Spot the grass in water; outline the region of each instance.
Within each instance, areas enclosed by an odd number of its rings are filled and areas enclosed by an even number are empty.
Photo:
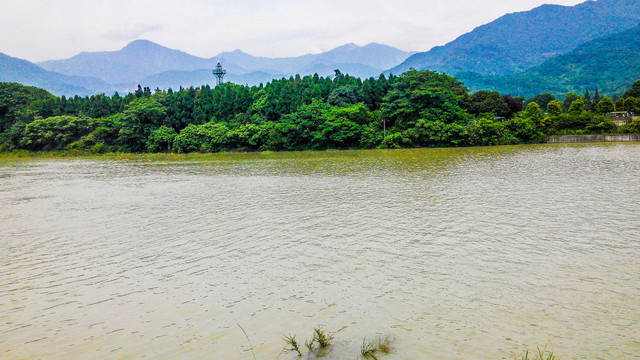
[[[527,349],[525,353],[522,357],[521,359],[524,360],[558,360],[558,359],[551,351],[547,351],[546,346],[542,351],[538,346],[537,350],[538,352],[537,357],[529,357],[529,350]]]
[[[309,350],[307,351],[312,352],[314,351],[315,343],[315,338],[310,339],[312,340],[305,340],[305,347]]]
[[[283,350],[286,353],[296,352],[298,355],[298,357],[302,357],[302,353],[301,353],[299,345],[296,339],[296,337],[294,334],[293,336],[289,334],[288,336],[283,336],[283,339],[285,342],[287,344]]]
[[[377,360],[376,354],[378,350],[375,343],[371,342],[367,343],[365,338],[361,347],[361,352],[360,354],[362,359],[368,359]]]
[[[387,337],[383,340],[382,338],[379,338],[377,343],[378,345],[378,351],[387,354],[391,351],[389,336],[385,336]]]
[[[333,336],[329,334],[323,329],[320,327],[316,327],[318,328],[314,328],[314,332],[313,339],[314,340],[319,344],[320,348],[325,348],[331,345],[330,341],[333,339]]]

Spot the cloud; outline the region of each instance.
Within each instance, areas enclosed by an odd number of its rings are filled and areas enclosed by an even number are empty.
[[[159,24],[149,24],[135,23],[127,26],[112,29],[104,33],[102,37],[109,40],[120,41],[126,41],[138,39],[144,35],[158,31],[161,31],[165,28]]]
[[[100,1],[78,0],[0,0],[0,52],[34,61],[69,57],[83,51],[103,51],[118,50],[134,39],[147,39],[168,47],[204,57],[211,57],[223,51],[240,49],[253,55],[275,57],[296,56],[311,52],[320,52],[351,42],[363,45],[372,42],[382,43],[408,50],[425,51],[436,45],[442,45],[482,24],[489,22],[508,12],[528,10],[544,3],[574,5],[584,0],[393,0],[179,0],[116,0]]]

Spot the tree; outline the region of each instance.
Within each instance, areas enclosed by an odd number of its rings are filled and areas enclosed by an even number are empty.
[[[575,99],[571,104],[568,112],[574,114],[578,113],[578,114],[583,112],[584,110],[585,112],[585,103],[583,99]]]
[[[524,109],[524,98],[520,97],[513,97],[509,95],[504,95],[503,98],[505,102],[506,102],[509,109],[509,113],[507,117],[511,118],[516,114],[520,112]]]
[[[568,112],[572,103],[577,100],[582,98],[580,96],[574,93],[570,92],[566,94],[565,99],[563,103],[563,111],[564,113]]]
[[[627,90],[625,92],[623,96],[623,97],[627,98],[628,97],[633,97],[637,98],[640,97],[640,80],[638,80]]]
[[[602,99],[602,98],[599,92],[598,88],[596,88],[592,103],[595,105],[597,105]]]
[[[30,150],[42,150],[46,151],[53,150],[62,150],[68,145],[76,141],[93,130],[94,124],[91,120],[85,117],[65,116],[59,116],[43,119],[38,119],[26,125],[23,137],[20,141],[20,147]]]
[[[600,101],[597,106],[597,113],[600,114],[607,114],[616,111],[614,102],[611,98],[607,97],[603,97]]]
[[[637,98],[633,97],[628,97],[625,102],[626,104],[627,110],[635,113],[639,113],[640,111],[640,103]]]
[[[549,102],[556,100],[555,96],[549,93],[544,93],[542,94],[536,95],[536,96],[527,100],[524,104],[525,108],[529,103],[533,102],[537,103],[541,108],[546,108]]]
[[[562,102],[561,102],[557,100],[552,100],[547,106],[547,113],[551,116],[559,116],[562,112]]]
[[[587,90],[586,88],[584,97],[585,109],[587,111],[591,111],[592,100],[591,97],[590,93],[588,89]]]
[[[116,121],[120,122],[122,126],[119,131],[117,142],[121,146],[122,150],[129,152],[141,152],[145,151],[147,147],[146,142],[152,131],[161,126],[166,116],[166,110],[154,99],[150,97],[141,97],[128,105],[125,111],[114,116]]]
[[[454,145],[463,142],[464,127],[470,117],[462,107],[463,102],[468,95],[468,89],[456,79],[445,74],[441,74],[429,71],[422,71],[410,70],[395,80],[392,88],[385,97],[382,109],[384,118],[389,119],[388,125],[394,127],[400,132],[413,128],[416,135],[416,140],[421,146],[440,144]],[[435,132],[442,130],[442,135],[435,136]]]
[[[469,97],[465,102],[465,108],[469,113],[477,116],[481,114],[490,113],[498,117],[509,117],[511,111],[505,99],[496,91],[489,91],[481,90],[469,96]]]
[[[147,150],[150,152],[161,152],[166,150],[168,152],[170,151],[174,140],[177,135],[174,129],[163,125],[156,129],[152,131],[147,141]]]

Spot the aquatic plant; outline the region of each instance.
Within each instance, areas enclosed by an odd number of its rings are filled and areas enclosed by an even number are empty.
[[[558,359],[554,354],[553,352],[549,351],[548,352],[546,346],[542,351],[538,346],[537,350],[538,352],[537,357],[533,358],[529,358],[529,350],[527,349],[521,359],[524,360],[558,360]]]
[[[315,338],[310,339],[312,340],[305,340],[305,347],[307,348],[309,352],[313,352],[315,348]]]
[[[388,336],[386,336],[384,340],[381,338],[379,338],[377,343],[378,347],[378,351],[387,354],[391,351],[390,340],[389,341],[390,337]]]
[[[298,355],[298,357],[302,357],[302,353],[301,353],[299,345],[296,339],[295,335],[288,334],[290,335],[283,335],[283,340],[285,341],[286,345],[283,351],[286,353],[296,352]]]
[[[320,347],[321,348],[325,348],[329,346],[330,346],[330,342],[333,338],[333,335],[328,334],[323,328],[319,327],[315,328],[314,327],[314,331],[313,340],[317,341]]]
[[[375,343],[371,342],[367,343],[365,338],[364,337],[363,343],[361,347],[361,351],[360,355],[362,359],[370,359],[377,360],[376,354],[378,350]]]

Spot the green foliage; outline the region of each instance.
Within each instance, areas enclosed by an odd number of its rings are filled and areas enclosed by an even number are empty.
[[[575,101],[578,100],[582,99],[580,95],[573,93],[570,92],[565,95],[565,98],[563,102],[563,106],[562,111],[565,113],[570,111],[571,104]]]
[[[229,150],[230,135],[228,126],[224,123],[217,123],[212,121],[202,125],[190,125],[182,131],[175,137],[174,146],[174,150],[181,153],[194,152],[217,152]]]
[[[448,75],[427,71],[412,70],[399,77],[393,76],[362,80],[342,75],[334,79],[310,76],[278,80],[263,86],[251,87],[226,84],[213,88],[208,86],[156,93],[142,91],[137,94],[65,98],[56,98],[44,91],[15,84],[0,84],[0,105],[2,128],[0,135],[0,151],[73,149],[88,152],[187,152],[320,150],[324,149],[395,148],[443,146],[477,146],[543,142],[547,135],[558,133],[601,133],[618,131],[611,120],[587,111],[586,102],[577,94],[568,94],[563,105],[547,92],[526,101],[526,109],[522,111],[523,99],[500,95],[496,92],[480,91],[470,95],[462,83]],[[639,100],[630,96],[619,102],[619,108],[628,111],[639,111]],[[604,98],[592,107],[603,114],[616,108],[611,98]],[[623,131],[635,131],[633,126],[625,126]],[[544,114],[539,104],[544,104],[548,114]],[[600,96],[596,89],[594,101]]]
[[[87,118],[68,116],[57,116],[44,119],[37,119],[26,125],[23,136],[20,141],[20,146],[25,149],[37,151],[38,150],[50,151],[51,150],[62,150],[68,145],[76,141],[93,130],[94,122]]]
[[[551,94],[547,92],[547,93],[540,94],[533,97],[527,100],[524,105],[527,106],[529,103],[534,102],[538,104],[540,108],[546,108],[551,101],[557,100],[554,95]]]
[[[596,110],[598,114],[604,114],[602,115],[616,111],[615,105],[614,101],[610,98],[609,97],[605,97],[596,105]]]
[[[528,68],[522,72],[511,75],[481,75],[477,73],[463,73],[456,75],[473,90],[495,90],[505,93],[529,96],[545,91],[552,93],[559,96],[568,92],[582,92],[586,89],[594,89],[599,87],[603,92],[612,95],[623,91],[632,82],[636,81],[640,73],[640,44],[637,40],[640,36],[640,24],[627,30],[584,43],[567,53],[549,59],[537,66]],[[631,96],[640,97],[640,84],[635,84],[625,93],[625,97]],[[593,16],[589,15],[584,18],[593,21]],[[609,2],[602,2],[603,6],[608,6]],[[601,100],[594,97],[595,104]],[[540,28],[539,23],[532,27]],[[539,103],[544,109],[545,104]]]
[[[171,151],[172,144],[177,134],[174,129],[163,125],[156,129],[152,131],[147,141],[147,150],[150,152],[154,152]]]
[[[367,343],[365,338],[361,347],[361,351],[360,354],[361,358],[366,360],[367,359],[377,360],[378,359],[376,355],[378,349],[376,347],[374,342],[371,342]]]
[[[298,357],[302,357],[302,353],[301,353],[299,344],[296,339],[296,335],[290,335],[290,334],[286,336],[283,336],[283,340],[285,341],[286,345],[284,349],[282,350],[286,353],[295,352],[298,354]]]
[[[631,97],[639,98],[640,96],[640,80],[636,81],[635,81],[631,87],[627,90],[625,92],[623,96],[626,98]]]
[[[640,120],[637,120],[632,122],[621,127],[620,126],[619,132],[622,133],[640,133]]]
[[[333,338],[333,336],[327,333],[324,329],[320,327],[313,328],[314,332],[313,339],[316,341],[321,348],[325,348],[331,345],[331,341]]]
[[[471,114],[476,116],[481,114],[490,113],[498,117],[509,117],[511,112],[507,103],[503,97],[496,91],[488,91],[482,90],[473,94],[466,100],[465,109]]]
[[[585,109],[585,101],[582,99],[575,99],[571,104],[568,112],[573,114],[577,114],[581,113],[586,110]]]
[[[549,102],[547,106],[547,111],[548,115],[553,116],[559,116],[562,112],[562,104],[561,102],[557,100],[552,100],[554,101]]]

